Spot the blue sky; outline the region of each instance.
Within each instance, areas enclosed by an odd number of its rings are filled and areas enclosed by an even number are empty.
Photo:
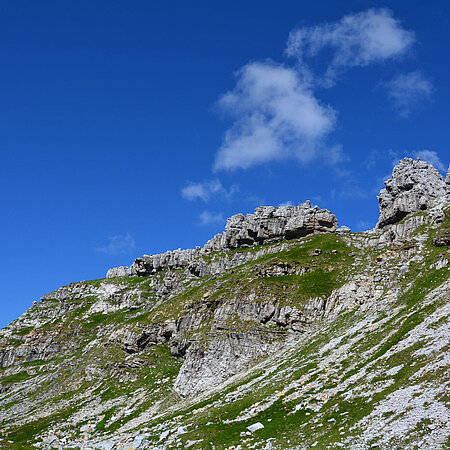
[[[214,234],[223,230],[225,218],[237,212],[251,213],[258,205],[300,204],[307,200],[333,211],[340,222],[357,231],[373,227],[379,215],[376,196],[396,160],[405,156],[421,156],[445,173],[450,161],[448,114],[450,107],[450,7],[448,2],[398,1],[263,1],[109,1],[79,2],[4,0],[0,6],[0,97],[1,199],[2,205],[0,326],[5,326],[44,294],[69,282],[103,277],[110,266],[128,265],[139,255],[202,245]]]

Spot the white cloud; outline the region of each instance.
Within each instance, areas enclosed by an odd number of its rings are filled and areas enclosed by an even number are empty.
[[[431,164],[437,169],[442,172],[445,172],[446,168],[446,167],[439,157],[437,153],[438,152],[427,150],[420,150],[422,151],[417,151],[412,155],[415,157],[427,162]]]
[[[433,91],[432,83],[419,71],[415,71],[407,74],[402,74],[396,77],[386,84],[388,95],[394,102],[399,111],[401,116],[406,117],[410,115],[412,108],[424,100],[429,98]]]
[[[213,213],[209,211],[205,211],[200,214],[200,219],[201,225],[208,225],[220,223],[225,223],[225,221],[224,217],[222,213]]]
[[[123,254],[129,253],[131,251],[135,248],[135,242],[131,235],[128,233],[125,235],[118,235],[108,238],[109,241],[107,245],[94,247],[94,249],[99,252],[112,255]]]
[[[413,32],[405,30],[389,9],[370,9],[363,12],[347,15],[337,22],[311,27],[302,27],[291,32],[287,43],[286,54],[297,59],[299,63],[293,68],[270,62],[252,62],[242,67],[237,73],[237,80],[235,88],[223,96],[218,103],[220,108],[231,116],[235,122],[225,133],[222,145],[217,153],[214,166],[214,170],[229,170],[248,167],[283,159],[294,158],[305,164],[321,155],[323,161],[335,166],[346,158],[340,146],[327,146],[326,139],[336,127],[337,110],[321,103],[311,89],[320,85],[332,86],[340,72],[349,67],[364,66],[404,55],[411,47],[415,39]],[[325,60],[325,68],[322,75],[314,74],[310,61],[322,64]]]
[[[212,196],[216,195],[220,195],[226,198],[230,198],[239,188],[235,185],[231,186],[227,191],[218,179],[214,179],[216,180],[211,180],[200,183],[190,183],[181,190],[182,196],[188,200],[195,200],[200,199],[205,202],[209,201]]]
[[[245,168],[275,160],[293,157],[303,162],[307,162],[314,158],[323,144],[323,138],[335,128],[336,112],[330,107],[321,105],[310,90],[302,83],[297,72],[293,69],[284,67],[271,62],[253,62],[238,70],[236,87],[220,99],[219,106],[236,120],[234,124],[226,133],[224,141],[216,156],[215,170]]]
[[[202,183],[190,183],[182,189],[182,196],[187,199],[190,200],[202,199],[204,202],[208,201],[212,194],[216,193],[223,189],[222,185],[219,180],[212,180]]]
[[[325,85],[332,86],[340,72],[349,67],[366,66],[374,62],[379,62],[403,55],[411,46],[415,39],[413,32],[405,30],[388,9],[370,9],[366,11],[345,16],[338,22],[310,27],[302,27],[291,32],[288,41],[286,51],[287,55],[297,58],[304,74],[309,72],[308,58],[315,57],[323,50],[331,50],[331,57],[322,80]]]

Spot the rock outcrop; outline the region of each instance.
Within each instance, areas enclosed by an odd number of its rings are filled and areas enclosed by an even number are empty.
[[[431,165],[418,159],[404,158],[393,170],[392,178],[385,182],[386,188],[382,189],[378,197],[380,214],[377,226],[378,229],[382,229],[387,226],[398,222],[410,214],[430,209],[446,196],[448,188],[443,178],[437,170]]]
[[[122,266],[108,270],[106,277],[109,278],[121,276],[148,276],[164,270],[182,269],[187,267],[202,255],[217,251],[226,252],[234,249],[247,247],[303,237],[310,234],[336,231],[338,227],[338,222],[334,214],[327,210],[316,206],[312,207],[308,200],[304,204],[293,207],[279,207],[263,206],[255,209],[254,214],[237,214],[228,219],[224,232],[218,234],[206,243],[203,248],[169,251],[162,254],[146,255],[136,259],[130,268]]]
[[[228,219],[224,232],[217,235],[205,244],[204,249],[208,251],[221,251],[225,250],[265,244],[282,240],[286,240],[303,237],[316,232],[332,232],[337,230],[338,222],[334,214],[327,210],[314,207],[308,201],[301,205],[293,207],[270,207],[264,206],[255,209],[255,213],[246,215],[240,214],[235,215]]]
[[[109,278],[122,277],[131,275],[131,271],[129,267],[124,266],[120,266],[118,267],[112,268],[108,270],[106,277]]]

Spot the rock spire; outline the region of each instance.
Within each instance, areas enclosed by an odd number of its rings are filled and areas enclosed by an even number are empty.
[[[440,173],[431,165],[426,162],[419,159],[403,158],[393,170],[392,178],[385,182],[386,188],[381,190],[378,196],[380,213],[377,228],[382,229],[388,225],[393,224],[401,220],[405,217],[410,214],[429,209],[436,205],[441,199],[447,195],[448,187]]]

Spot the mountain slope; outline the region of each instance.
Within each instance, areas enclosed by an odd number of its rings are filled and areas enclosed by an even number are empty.
[[[11,448],[202,448],[408,448],[445,448],[450,435],[449,386],[449,334],[450,215],[449,186],[431,165],[405,158],[395,169],[380,196],[380,219],[375,230],[357,234],[338,227],[334,215],[307,203],[294,208],[258,208],[252,216],[233,215],[224,231],[201,248],[141,257],[129,268],[112,268],[105,279],[74,283],[45,296],[0,333],[0,447]]]

